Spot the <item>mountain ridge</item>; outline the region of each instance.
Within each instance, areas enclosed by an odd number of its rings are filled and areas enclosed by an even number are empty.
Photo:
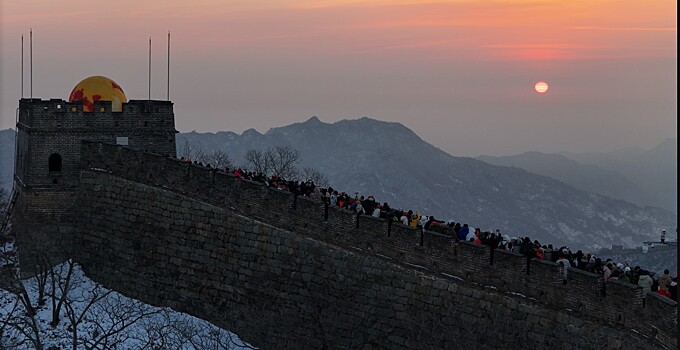
[[[637,184],[618,172],[600,168],[592,164],[583,164],[558,154],[550,154],[534,151],[512,156],[495,157],[483,155],[476,158],[488,163],[497,165],[518,167],[533,173],[553,178],[580,190],[591,192],[645,206],[653,206],[657,204],[654,197]]]
[[[642,205],[652,205],[677,213],[677,138],[667,138],[649,150],[636,147],[630,147],[609,152],[572,153],[566,152],[553,153],[531,152],[515,155],[497,157],[485,156],[477,158],[497,165],[509,165],[521,167],[532,172],[553,177],[580,189],[618,198]]]
[[[671,212],[658,208],[637,206],[628,202],[578,190],[552,178],[538,175],[519,169],[495,166],[470,157],[455,157],[428,143],[402,124],[366,118],[325,123],[316,118],[311,118],[304,122],[273,128],[260,136],[223,138],[216,134],[178,134],[178,140],[185,140],[204,149],[225,149],[238,164],[243,164],[242,154],[249,148],[263,148],[278,145],[291,145],[300,151],[303,165],[317,168],[328,176],[330,184],[335,188],[367,195],[372,194],[381,202],[389,202],[391,206],[417,210],[441,219],[450,219],[489,229],[498,228],[513,235],[529,235],[555,243],[576,244],[582,236],[593,247],[606,247],[612,244],[636,245],[643,240],[655,237],[662,228],[672,227],[675,221]]]

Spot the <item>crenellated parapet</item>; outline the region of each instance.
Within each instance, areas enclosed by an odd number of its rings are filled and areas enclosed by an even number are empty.
[[[39,99],[21,99],[19,105],[18,127],[54,133],[71,130],[109,130],[117,127],[122,130],[127,128],[156,129],[171,129],[174,133],[174,122],[173,103],[169,101],[149,100],[132,100],[122,104],[122,111],[112,111],[112,101],[94,101],[94,110],[90,112],[84,111],[82,102],[69,102],[62,99],[43,100]]]

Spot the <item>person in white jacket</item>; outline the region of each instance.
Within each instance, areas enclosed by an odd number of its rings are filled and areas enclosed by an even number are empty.
[[[569,260],[560,252],[559,258],[556,262],[558,265],[560,269],[560,273],[562,274],[563,279],[563,283],[565,283],[566,284],[568,272],[569,267],[571,267],[571,264]]]
[[[638,281],[638,285],[642,287],[643,289],[644,294],[650,293],[653,282],[652,278],[650,277],[649,272],[645,270],[640,270],[640,275]]]

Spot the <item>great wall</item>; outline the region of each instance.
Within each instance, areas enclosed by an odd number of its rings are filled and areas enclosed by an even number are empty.
[[[604,282],[601,276],[570,268],[565,285],[556,264],[455,240],[451,236],[416,229],[316,202],[212,169],[190,164],[168,156],[174,149],[172,104],[151,101],[133,101],[124,105],[122,114],[110,111],[110,103],[97,101],[94,105],[96,120],[88,120],[76,105],[59,101],[22,100],[18,126],[19,134],[15,191],[18,195],[12,214],[23,269],[29,272],[34,258],[46,250],[56,258],[74,258],[92,279],[112,289],[154,305],[166,306],[195,315],[238,334],[241,338],[261,348],[327,349],[487,349],[673,349],[677,347],[677,303],[656,294],[643,295],[640,287],[615,281]],[[45,166],[54,153],[64,155],[57,172]],[[131,147],[112,144],[117,135],[127,133]]]
[[[94,280],[123,293],[155,305],[169,306],[206,319],[263,348],[464,348],[591,349],[599,348],[642,349],[675,348],[677,342],[677,303],[655,294],[643,296],[640,287],[612,281],[605,284],[600,276],[571,268],[564,286],[557,264],[532,259],[528,266],[524,256],[463,242],[456,242],[450,237],[427,231],[421,238],[418,230],[319,203],[211,169],[120,146],[83,142],[80,185],[73,205],[56,230],[72,236],[72,254]]]

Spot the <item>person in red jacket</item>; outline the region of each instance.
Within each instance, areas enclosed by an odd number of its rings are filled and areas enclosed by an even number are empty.
[[[475,236],[473,243],[477,245],[481,245],[480,233],[481,233],[480,229],[478,228],[477,227],[474,234]]]
[[[540,260],[544,260],[545,258],[543,250],[540,244],[540,243],[537,242],[535,246],[536,246],[535,251],[536,249],[536,257]]]
[[[671,294],[669,291],[667,286],[663,285],[664,286],[660,286],[660,287],[656,292],[656,293],[666,297],[671,298]]]

